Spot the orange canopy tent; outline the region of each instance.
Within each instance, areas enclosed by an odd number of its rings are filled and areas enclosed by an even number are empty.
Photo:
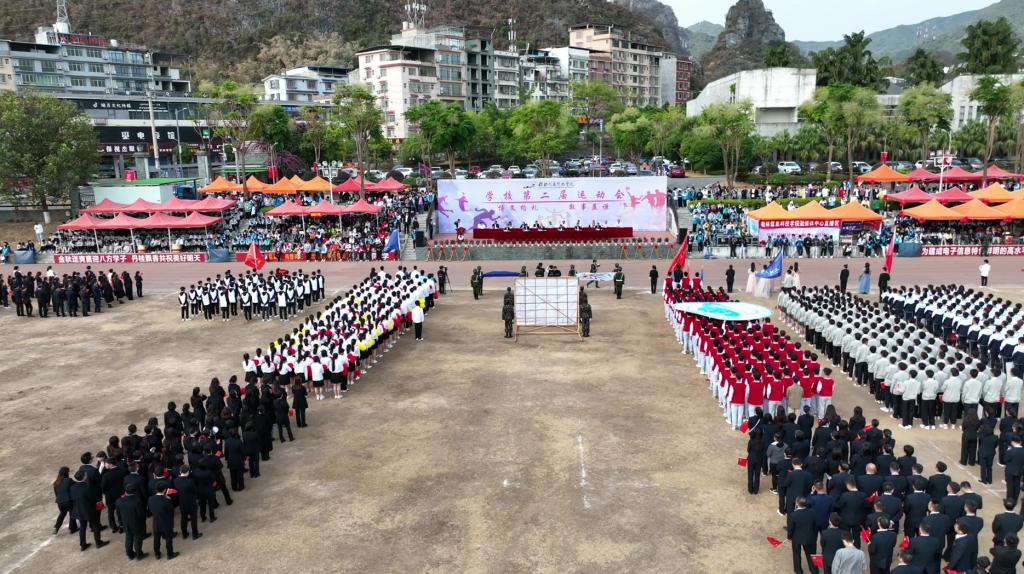
[[[827,209],[820,205],[819,201],[813,200],[796,209],[788,212],[788,219],[813,220],[830,220],[835,219],[834,215]]]
[[[828,210],[833,218],[838,218],[845,222],[880,222],[884,219],[881,215],[872,211],[857,201],[852,201],[844,205]]]
[[[912,217],[920,221],[959,221],[966,218],[963,214],[946,207],[934,199],[922,205],[901,211],[900,215]]]
[[[770,221],[790,219],[790,212],[785,209],[776,202],[774,201],[766,205],[766,206],[747,213],[748,217],[758,220],[765,220]]]
[[[970,193],[969,195],[985,203],[1000,203],[1014,200],[1023,195],[1017,194],[1007,191],[1000,183],[994,183],[984,188]]]
[[[902,183],[909,182],[910,178],[906,175],[896,171],[884,164],[865,174],[855,177],[855,181],[862,182],[885,183]]]
[[[250,192],[261,192],[269,185],[257,179],[254,175],[250,175],[248,179],[246,179],[245,184],[246,189]]]
[[[987,205],[978,199],[975,199],[971,201],[951,208],[951,210],[960,213],[969,220],[1003,220],[1008,218],[1006,214]]]
[[[1008,219],[1024,219],[1024,198],[1021,198],[992,208],[1005,214]]]
[[[296,185],[286,178],[282,178],[276,183],[266,186],[261,192],[265,194],[296,194],[298,190]]]
[[[311,180],[303,182],[298,185],[298,190],[305,192],[319,192],[326,193],[330,192],[332,187],[331,183],[319,176],[315,176]]]
[[[222,176],[218,176],[209,185],[199,189],[198,191],[202,193],[221,193],[236,192],[241,190],[241,185],[228,181]]]

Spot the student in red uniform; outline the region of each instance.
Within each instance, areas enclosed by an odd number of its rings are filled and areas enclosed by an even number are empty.
[[[817,410],[816,411],[818,418],[824,418],[826,410],[832,403],[832,399],[834,391],[834,381],[831,377],[831,369],[828,368],[824,369],[824,376],[816,376],[815,390]]]

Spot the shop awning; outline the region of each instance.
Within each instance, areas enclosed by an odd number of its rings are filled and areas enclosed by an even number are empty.
[[[842,221],[847,222],[873,222],[882,221],[883,217],[879,214],[872,211],[857,201],[852,201],[844,205],[828,210],[833,218],[838,218]]]
[[[978,199],[952,207],[951,210],[960,213],[969,220],[977,220],[981,221],[990,220],[1001,220],[1008,219],[1006,214],[987,205]]]
[[[994,183],[984,188],[970,193],[969,195],[986,203],[1001,203],[1014,200],[1020,197],[1024,197],[1022,194],[1009,192],[1000,183]]]
[[[885,183],[902,183],[911,181],[907,175],[898,172],[882,163],[879,167],[865,174],[855,177],[855,180],[859,182]]]
[[[934,199],[922,205],[901,211],[900,215],[912,217],[920,221],[959,221],[965,218],[963,214],[946,207]]]
[[[959,203],[968,202],[975,199],[958,187],[954,187],[942,191],[932,195],[932,198],[944,204],[953,203]]]
[[[778,204],[777,202],[773,201],[766,206],[747,213],[748,217],[758,220],[771,221],[790,219],[790,212]]]
[[[902,206],[908,203],[926,203],[934,198],[928,193],[916,186],[914,186],[903,192],[885,195],[886,200],[898,202]]]

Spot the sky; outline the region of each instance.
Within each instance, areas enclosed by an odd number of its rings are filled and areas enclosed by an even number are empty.
[[[763,0],[766,7],[773,12],[775,19],[785,31],[787,40],[840,40],[842,35],[863,30],[870,33],[899,25],[912,24],[935,17],[946,16],[995,4],[995,0],[860,0],[855,2],[848,0]],[[736,0],[661,0],[672,7],[681,26],[686,27],[703,20],[723,24],[728,9]]]

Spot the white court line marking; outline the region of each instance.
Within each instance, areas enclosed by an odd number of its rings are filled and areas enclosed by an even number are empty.
[[[28,554],[13,564],[5,570],[3,574],[9,574],[20,568],[24,564],[44,548],[50,544],[54,539],[53,535],[42,542],[36,545],[36,547]]]
[[[580,480],[579,484],[581,491],[581,495],[583,503],[585,509],[590,509],[591,505],[589,497],[586,491],[588,485],[587,478],[587,473],[584,449],[582,435],[577,434],[576,442],[580,463]]]

